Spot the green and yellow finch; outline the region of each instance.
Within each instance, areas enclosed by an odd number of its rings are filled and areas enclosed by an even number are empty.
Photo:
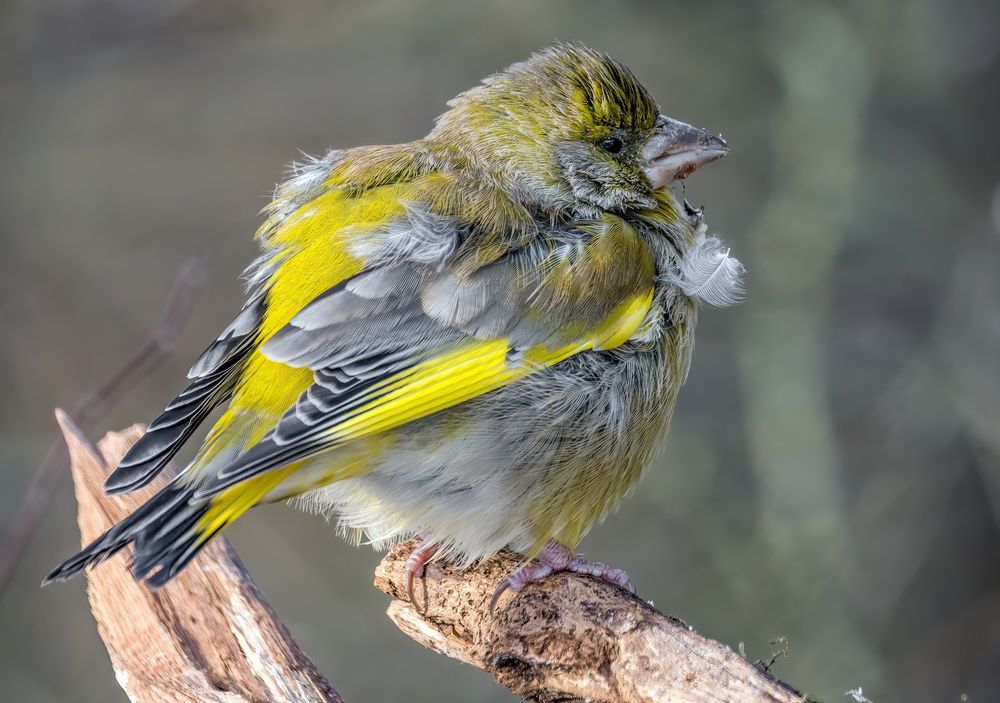
[[[730,304],[739,297],[742,268],[716,238],[708,236],[699,211],[674,199],[668,184],[728,152],[722,139],[665,115],[625,65],[575,43],[545,49],[455,98],[427,137],[407,144],[337,150],[293,168],[292,176],[278,187],[257,236],[263,254],[247,268],[248,302],[189,371],[190,385],[166,407],[106,481],[108,494],[135,490],[159,473],[217,404],[229,404],[186,469],[132,515],[54,570],[47,579],[64,579],[132,543],[134,575],[160,586],[180,571],[210,539],[256,504],[299,496],[300,505],[336,517],[344,530],[379,547],[415,534],[423,541],[409,561],[410,581],[434,555],[468,565],[508,546],[524,555],[526,563],[500,586],[498,593],[562,569],[590,573],[629,588],[625,573],[573,555],[579,541],[634,488],[666,430],[690,362],[697,304]]]

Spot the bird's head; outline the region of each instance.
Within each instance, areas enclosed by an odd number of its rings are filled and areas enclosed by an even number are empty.
[[[451,109],[439,118],[428,139],[501,184],[523,204],[550,211],[560,210],[625,212],[655,207],[654,191],[690,174],[695,168],[726,155],[728,147],[721,138],[661,114],[655,101],[627,67],[606,55],[578,44],[557,44],[484,80],[483,84],[459,95],[449,103]]]

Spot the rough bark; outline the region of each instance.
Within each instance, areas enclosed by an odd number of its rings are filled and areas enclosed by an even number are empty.
[[[392,597],[387,614],[406,635],[434,651],[493,673],[499,682],[518,695],[537,701],[596,701],[612,703],[646,703],[670,701],[761,703],[805,703],[806,697],[759,669],[725,645],[702,636],[680,620],[664,615],[645,602],[614,586],[586,577],[563,573],[526,587],[522,593],[504,595],[491,617],[487,605],[498,583],[519,563],[516,555],[508,552],[465,572],[432,561],[415,591],[419,610],[408,601],[405,576],[405,559],[417,543],[409,542],[392,549],[376,570],[375,586]]]
[[[225,539],[216,539],[199,556],[193,565],[157,591],[133,580],[122,553],[87,571],[87,593],[100,635],[107,646],[117,680],[131,700],[138,703],[236,703],[249,702],[340,703],[341,698],[305,655],[276,616]],[[104,479],[128,448],[143,434],[139,424],[118,433],[109,433],[94,448],[64,413],[56,412],[68,447],[79,510],[78,520],[84,545],[135,509],[166,481],[161,477],[143,491],[108,498],[101,489]]]

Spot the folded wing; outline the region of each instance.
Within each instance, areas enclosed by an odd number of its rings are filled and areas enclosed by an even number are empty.
[[[463,254],[463,234],[456,227],[454,253],[444,264],[420,260],[418,249],[400,256],[371,256],[376,264],[318,296],[263,345],[262,352],[273,361],[314,370],[314,381],[267,436],[233,463],[204,478],[193,498],[203,500],[269,470],[408,423],[507,385],[583,351],[612,348],[628,340],[644,319],[652,300],[654,268],[647,250],[639,236],[620,219],[610,217],[586,226],[549,233],[480,267]],[[426,226],[432,215],[422,212],[410,219],[414,226]],[[432,223],[437,237],[448,224],[440,218]]]
[[[178,395],[148,427],[146,432],[126,454],[106,481],[104,487],[108,495],[129,492],[145,485],[166,466],[212,409],[229,398],[243,363],[253,347],[264,311],[264,295],[259,293],[250,300],[232,322],[205,351],[187,374],[192,383]]]

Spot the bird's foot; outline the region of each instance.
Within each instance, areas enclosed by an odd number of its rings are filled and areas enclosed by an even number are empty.
[[[566,570],[575,573],[593,576],[624,589],[634,594],[636,591],[630,580],[629,576],[624,570],[612,567],[601,562],[588,560],[580,556],[574,556]]]
[[[421,612],[415,601],[414,592],[414,582],[415,578],[421,578],[424,574],[426,564],[434,555],[437,551],[439,545],[432,543],[424,542],[417,547],[408,557],[406,561],[406,569],[407,591],[408,597],[414,608]]]
[[[496,603],[507,590],[516,593],[529,583],[541,580],[553,573],[563,571],[592,576],[608,582],[634,593],[636,592],[627,573],[623,570],[611,567],[601,562],[587,560],[581,556],[575,556],[563,545],[553,540],[544,547],[536,559],[524,565],[507,576],[496,589],[490,601],[489,610],[493,613]]]

